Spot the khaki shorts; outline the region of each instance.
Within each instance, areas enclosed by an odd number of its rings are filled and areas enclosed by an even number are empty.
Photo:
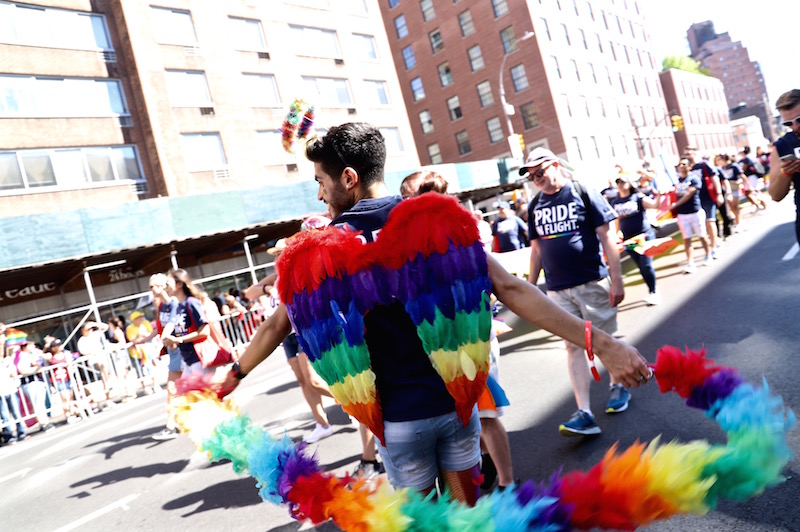
[[[605,278],[590,282],[567,289],[547,292],[548,296],[564,310],[584,320],[590,320],[592,324],[607,333],[612,334],[617,331],[617,307],[611,307],[609,302],[610,278]]]

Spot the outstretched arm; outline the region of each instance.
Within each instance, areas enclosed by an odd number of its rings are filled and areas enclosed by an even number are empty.
[[[267,358],[291,332],[291,326],[285,305],[281,304],[271,316],[259,326],[250,343],[238,361],[240,370],[244,374],[248,374]],[[238,385],[239,379],[235,378],[232,373],[228,371],[223,382],[214,384],[218,388],[230,392]]]
[[[488,261],[490,278],[492,282],[494,291],[500,301],[520,317],[581,347],[585,347],[584,322],[559,307],[535,286],[509,274],[496,260],[489,256]],[[618,381],[627,387],[637,387],[651,374],[647,362],[635,348],[594,327],[592,328],[593,344],[595,352],[611,375]]]

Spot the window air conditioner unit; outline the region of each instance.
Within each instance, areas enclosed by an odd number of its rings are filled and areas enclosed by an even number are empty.
[[[357,113],[356,108],[348,108],[348,114],[349,114],[353,115]]]
[[[98,56],[101,61],[107,63],[117,63],[117,54],[113,51],[99,51]]]
[[[340,58],[335,58],[334,61],[336,65],[344,65],[344,59]]]
[[[147,181],[137,181],[134,186],[138,196],[144,196],[149,194],[149,186]]]
[[[259,59],[268,60],[270,59],[270,55],[269,52],[257,52],[258,57]]]
[[[131,116],[118,116],[117,119],[120,128],[132,128],[133,126],[133,120]]]
[[[285,167],[287,172],[297,172],[298,170],[298,165],[294,163],[289,163],[291,164],[286,164]]]
[[[215,114],[215,109],[212,107],[201,107],[200,110],[200,114],[206,116],[214,116]]]

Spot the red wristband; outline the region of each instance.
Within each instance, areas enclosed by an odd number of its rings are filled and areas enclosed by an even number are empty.
[[[591,373],[596,381],[601,381],[601,378],[597,370],[596,365],[594,359],[594,355],[592,345],[592,324],[590,320],[586,320],[584,324],[585,338],[586,350],[589,361]]]

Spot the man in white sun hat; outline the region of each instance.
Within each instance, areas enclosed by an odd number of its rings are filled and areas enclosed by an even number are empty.
[[[550,150],[539,147],[532,150],[519,172],[521,176],[527,176],[540,191],[528,206],[528,231],[531,247],[531,261],[529,281],[536,284],[540,271],[544,269],[548,296],[564,309],[610,334],[617,330],[617,305],[624,299],[619,253],[609,230],[609,223],[617,217],[615,212],[598,192],[566,177],[562,171],[562,163]],[[587,357],[582,347],[567,341],[568,368],[578,409],[569,420],[559,426],[560,433],[565,436],[598,434],[602,431],[596,422],[590,406],[590,386],[592,379]],[[627,409],[630,396],[629,390],[611,379],[611,396],[606,407],[606,413],[618,413]],[[601,244],[608,261],[603,260]]]

